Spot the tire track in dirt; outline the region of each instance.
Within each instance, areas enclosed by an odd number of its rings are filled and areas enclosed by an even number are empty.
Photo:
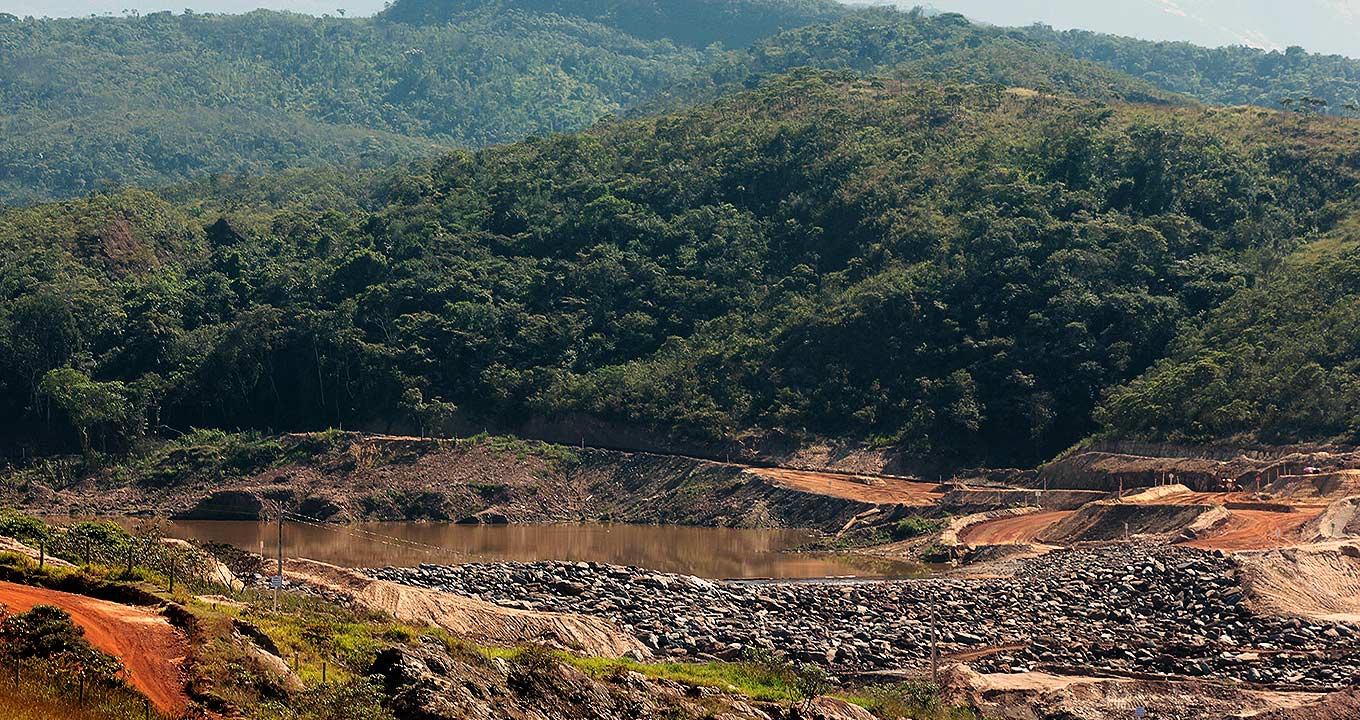
[[[1320,514],[1324,508],[1320,506],[1297,506],[1293,512],[1283,512],[1271,510],[1230,509],[1231,516],[1228,522],[1208,536],[1181,544],[1202,549],[1231,551],[1275,548],[1299,544],[1302,527]]]
[[[1055,523],[1071,515],[1075,511],[1050,511],[1032,513],[1011,517],[1006,517],[989,520],[965,528],[960,534],[960,541],[970,545],[1020,545],[1033,543],[1043,531]]]
[[[37,605],[51,605],[66,611],[85,632],[85,636],[96,648],[119,659],[128,671],[130,684],[149,698],[160,713],[170,717],[180,717],[187,709],[189,701],[184,690],[180,666],[189,651],[187,641],[161,616],[150,610],[72,594],[0,581],[0,602],[10,613],[25,612]]]
[[[932,483],[852,474],[776,468],[747,467],[746,472],[768,480],[778,486],[803,492],[874,504],[897,504],[913,506],[928,506],[936,503],[944,495],[937,483]]]

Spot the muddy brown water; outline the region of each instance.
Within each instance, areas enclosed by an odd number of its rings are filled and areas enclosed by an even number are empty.
[[[888,578],[915,577],[927,574],[928,568],[910,563],[849,555],[789,551],[819,537],[814,531],[793,529],[746,529],[669,526],[577,524],[485,526],[443,523],[372,522],[343,525],[284,524],[284,555],[308,558],[347,567],[415,566],[422,563],[455,564],[470,562],[563,560],[601,562],[711,578],[734,579],[771,578],[803,579],[837,577]],[[273,557],[277,546],[277,524],[235,521],[171,521],[159,523],[165,535],[194,541],[222,543]]]

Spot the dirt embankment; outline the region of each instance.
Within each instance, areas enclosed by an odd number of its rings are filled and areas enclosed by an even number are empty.
[[[1139,535],[1168,535],[1179,532],[1196,521],[1200,516],[1212,510],[1211,505],[1156,504],[1133,504],[1114,501],[1098,501],[1087,505],[1048,527],[1035,539],[1046,544],[1069,545],[1085,541],[1111,541]]]
[[[1218,452],[1212,457],[1177,455],[1166,456],[1127,454],[1096,451],[1079,451],[1041,467],[1035,481],[1053,488],[1089,489],[1111,491],[1178,483],[1200,492],[1243,491],[1265,491],[1280,496],[1292,496],[1291,486],[1300,489],[1327,476],[1336,484],[1352,483],[1353,488],[1360,479],[1348,470],[1360,469],[1360,452],[1353,449],[1290,452],[1283,449],[1273,454],[1252,453],[1233,456]]]
[[[940,504],[951,512],[971,513],[1010,507],[1037,507],[1049,510],[1074,510],[1090,502],[1108,498],[1110,493],[1099,491],[1056,489],[1052,490],[997,487],[976,487],[953,483],[945,485],[949,490],[940,498]]]
[[[1360,495],[1340,499],[1330,504],[1320,513],[1302,528],[1302,532],[1312,541],[1322,541],[1360,536]]]
[[[885,498],[924,497],[931,486],[886,479],[883,486],[856,481],[852,476],[781,471],[777,472],[715,462],[649,454],[588,450],[581,452],[582,463],[572,479],[588,488],[598,517],[622,522],[740,527],[809,527],[835,531]]]
[[[1323,620],[1360,623],[1360,545],[1353,541],[1342,541],[1261,551],[1235,553],[1234,558],[1242,569],[1243,585],[1249,601],[1258,612]]]
[[[402,622],[442,628],[457,636],[485,644],[506,647],[517,647],[527,644],[541,644],[583,652],[591,656],[620,657],[630,653],[638,657],[647,657],[651,653],[644,645],[606,620],[579,615],[527,611],[503,607],[454,594],[372,579],[353,571],[305,559],[285,562],[284,574],[289,579],[345,597],[370,609],[388,613]]]
[[[943,685],[946,697],[979,710],[984,716],[1017,720],[1063,719],[1068,720],[1108,720],[1112,718],[1246,718],[1267,710],[1298,712],[1279,716],[1283,718],[1312,718],[1305,712],[1328,699],[1316,693],[1253,690],[1208,682],[1086,677],[1035,672],[980,674],[962,665],[945,668]],[[1144,715],[1135,714],[1138,708],[1144,708]]]
[[[272,516],[277,505],[319,520],[415,520],[512,523],[613,521],[744,527],[798,526],[837,529],[853,516],[882,502],[929,503],[936,485],[848,474],[766,469],[693,458],[636,452],[554,447],[516,441],[467,442],[353,434],[322,452],[242,477],[204,478],[194,476],[168,487],[127,487],[107,489],[91,481],[58,492],[32,496],[18,503],[39,514],[122,515],[133,512],[189,519],[256,520]],[[281,443],[307,443],[307,436],[286,436]]]
[[[163,617],[150,610],[67,593],[0,581],[0,603],[10,612],[24,612],[37,605],[52,605],[66,611],[85,632],[86,638],[98,649],[119,659],[127,669],[131,685],[148,697],[158,710],[167,717],[180,717],[190,704],[184,688],[180,665],[188,653],[188,643]]]
[[[1009,517],[999,517],[972,525],[958,534],[962,543],[975,546],[988,545],[1026,545],[1034,543],[1052,526],[1072,515],[1074,511],[1065,510],[1032,512]]]
[[[815,495],[827,496],[871,504],[896,504],[922,507],[938,504],[944,491],[938,483],[919,482],[902,478],[891,478],[856,474],[776,468],[748,468],[744,472],[767,480],[779,487]]]

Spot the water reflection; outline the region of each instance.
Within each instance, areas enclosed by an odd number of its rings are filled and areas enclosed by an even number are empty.
[[[812,531],[791,529],[746,529],[656,526],[577,524],[486,526],[393,522],[340,525],[285,524],[284,551],[288,557],[305,557],[349,567],[413,566],[422,563],[450,564],[500,560],[523,561],[549,560],[596,561],[715,578],[907,577],[922,574],[920,565],[852,556],[781,552],[816,538]],[[277,525],[265,523],[232,521],[168,521],[160,524],[165,535],[204,542],[217,542],[272,555],[276,549]]]

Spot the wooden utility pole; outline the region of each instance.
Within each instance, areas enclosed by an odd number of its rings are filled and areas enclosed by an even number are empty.
[[[937,687],[939,686],[938,637],[937,621],[938,617],[936,614],[932,614],[931,621],[931,661],[932,683]]]
[[[278,608],[279,594],[283,583],[283,523],[284,517],[281,503],[278,507],[277,546],[277,575],[270,584],[274,586],[273,605],[274,612],[277,612]]]

